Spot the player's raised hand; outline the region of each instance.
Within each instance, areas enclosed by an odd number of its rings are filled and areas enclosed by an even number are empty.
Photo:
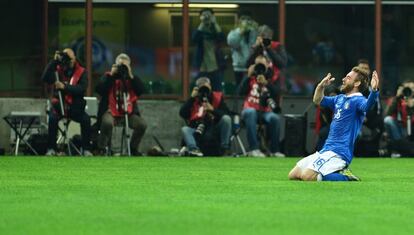
[[[375,71],[373,71],[372,75],[371,84],[371,88],[376,91],[377,89],[378,91],[379,84],[379,80],[378,73]]]
[[[335,79],[336,78],[332,77],[331,73],[328,73],[324,79],[319,83],[319,86],[322,86],[324,88],[330,85]]]

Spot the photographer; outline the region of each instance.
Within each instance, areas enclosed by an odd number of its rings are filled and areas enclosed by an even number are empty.
[[[253,52],[253,45],[255,45],[257,37],[257,32],[258,24],[252,19],[250,14],[246,12],[241,12],[238,25],[235,29],[231,30],[227,37],[227,44],[231,47],[232,51],[232,61],[235,79],[237,85],[239,85],[244,77],[247,75],[247,62],[250,56]]]
[[[258,28],[258,35],[256,39],[256,43],[253,46],[253,52],[249,58],[247,63],[247,67],[248,67],[254,64],[257,56],[262,55],[270,60],[270,68],[272,68],[273,72],[270,82],[278,87],[280,86],[281,78],[281,72],[287,65],[287,55],[285,47],[281,43],[277,41],[272,41],[273,35],[273,31],[268,25],[263,25]]]
[[[140,156],[141,154],[138,150],[141,140],[146,130],[147,126],[146,122],[140,115],[137,103],[139,96],[141,96],[144,91],[144,85],[140,79],[133,75],[131,68],[131,61],[128,55],[122,53],[116,57],[115,63],[112,67],[111,71],[106,73],[101,77],[100,82],[96,87],[96,91],[101,97],[98,113],[98,126],[100,126],[101,133],[98,142],[98,147],[101,152],[107,147],[112,136],[112,132],[114,121],[118,121],[123,120],[125,116],[124,97],[124,92],[127,92],[127,107],[129,127],[134,130],[132,135],[130,144],[131,148],[131,155]]]
[[[213,91],[222,91],[223,72],[226,66],[226,62],[222,50],[222,45],[225,41],[225,36],[217,22],[213,10],[209,8],[205,8],[200,11],[200,24],[196,31],[193,32],[192,36],[192,40],[196,45],[196,50],[194,62],[195,66],[199,73],[196,77],[206,77],[210,78]]]
[[[229,111],[224,101],[222,92],[218,92],[212,91],[210,80],[204,76],[196,81],[196,86],[193,90],[191,96],[183,105],[180,110],[180,116],[187,122],[188,126],[184,126],[182,130],[184,141],[188,149],[191,156],[216,155],[229,155],[231,128],[231,117],[228,115]],[[215,143],[217,139],[220,143]]]
[[[54,87],[54,94],[51,102],[52,106],[48,115],[49,119],[48,124],[48,149],[46,155],[56,155],[56,140],[58,128],[58,121],[64,117],[68,118],[76,122],[80,123],[81,129],[83,156],[91,156],[90,147],[90,117],[85,111],[86,100],[85,102],[84,97],[88,85],[87,74],[84,68],[79,63],[76,58],[74,51],[70,48],[66,48],[61,52],[57,51],[54,56],[54,58],[47,66],[42,75],[42,81]],[[62,100],[59,99],[59,94],[61,94]],[[60,101],[62,101],[63,107],[61,107]],[[58,81],[56,77],[56,72],[58,76]],[[64,113],[62,114],[62,109]]]
[[[404,140],[413,140],[413,133],[412,133],[414,121],[414,98],[413,94],[414,88],[414,82],[408,81],[400,85],[397,90],[396,96],[390,99],[389,104],[385,112],[386,116],[384,119],[384,123],[385,129],[391,141],[391,150],[398,151],[403,144]],[[410,130],[407,129],[411,126]]]
[[[240,87],[240,95],[245,96],[242,114],[241,114],[247,129],[247,137],[250,149],[251,150],[250,155],[256,157],[266,157],[259,149],[259,145],[257,135],[257,124],[263,122],[266,126],[266,132],[270,139],[270,156],[284,157],[284,154],[280,152],[279,134],[280,132],[280,116],[273,111],[278,109],[277,104],[273,98],[278,94],[274,86],[270,81],[273,74],[271,64],[266,57],[260,55],[255,59],[255,64],[250,66],[248,72],[248,77],[243,80]]]

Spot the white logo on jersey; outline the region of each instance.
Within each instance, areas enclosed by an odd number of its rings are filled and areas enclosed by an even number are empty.
[[[251,88],[250,94],[248,98],[248,102],[253,103],[259,104],[260,101],[259,96],[260,98],[259,88],[258,84],[253,84],[252,89]],[[266,91],[268,89],[264,88],[262,88]]]
[[[338,109],[336,114],[334,115],[334,119],[339,119],[341,117],[341,113],[342,109]]]
[[[345,109],[349,109],[349,105],[350,106],[349,102],[346,102],[344,107]]]

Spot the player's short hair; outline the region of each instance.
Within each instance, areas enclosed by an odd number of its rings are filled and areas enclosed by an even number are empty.
[[[360,86],[358,88],[360,92],[363,92],[367,90],[368,89],[369,75],[369,71],[360,67],[356,66],[357,67],[353,67],[352,71],[356,72],[357,74],[357,75],[356,79],[361,82]]]

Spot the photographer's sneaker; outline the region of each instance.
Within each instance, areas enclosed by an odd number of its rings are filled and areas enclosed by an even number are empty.
[[[57,155],[55,150],[53,149],[48,149],[45,155],[46,156],[56,156]]]
[[[401,156],[401,154],[396,152],[392,152],[390,156],[392,158],[400,158]]]
[[[192,150],[191,150],[188,152],[189,156],[195,156],[202,157],[203,155],[203,154],[200,150],[196,149]]]
[[[83,156],[88,157],[95,156],[92,154],[93,153],[88,150],[84,150],[83,152]]]
[[[341,174],[347,177],[349,181],[361,181],[361,179],[353,174],[349,168],[347,168],[339,172]]]
[[[253,157],[264,158],[267,156],[258,149],[254,149],[256,150],[252,150],[248,155]]]
[[[280,152],[274,152],[276,153],[271,153],[270,156],[273,157],[283,158],[286,157],[285,154],[284,154]]]

